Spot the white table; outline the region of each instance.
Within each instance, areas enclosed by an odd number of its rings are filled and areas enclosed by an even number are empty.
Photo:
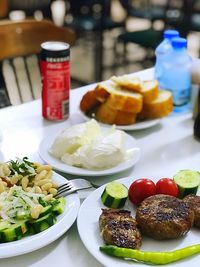
[[[189,168],[199,170],[200,156],[200,142],[196,141],[193,136],[193,122],[191,114],[175,116],[170,116],[162,120],[161,123],[149,129],[129,132],[132,135],[137,139],[138,143],[142,150],[142,156],[139,162],[132,169],[110,177],[98,177],[95,182],[100,185],[110,180],[130,176],[134,178],[148,177],[155,174],[155,177],[172,176],[177,170]],[[53,131],[58,131],[72,124],[83,122],[83,120],[78,112],[78,107],[81,97],[86,90],[95,86],[93,85],[78,89],[72,90],[71,95],[70,118],[65,121],[57,123],[44,120],[41,115],[41,102],[40,100],[18,106],[7,108],[0,110],[0,127],[3,135],[3,139],[0,145],[0,160],[3,161],[15,158],[16,156],[20,157],[27,156],[32,159],[41,161],[37,152],[40,141],[49,133]],[[75,222],[72,227],[60,238],[51,244],[37,251],[24,255],[0,260],[0,265],[4,267],[22,267],[26,266],[43,267],[70,267],[74,266],[79,267],[98,267],[102,266],[86,250],[79,237],[77,231]],[[144,79],[152,78],[152,70],[146,70],[137,74]],[[69,178],[74,177],[71,175],[67,175]]]

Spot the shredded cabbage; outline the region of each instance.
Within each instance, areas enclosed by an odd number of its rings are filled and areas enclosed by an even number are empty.
[[[16,217],[18,213],[25,212],[29,217],[30,213],[30,209],[35,206],[39,204],[39,198],[42,198],[46,195],[42,194],[39,194],[27,192],[24,191],[21,186],[18,186],[14,185],[14,186],[9,189],[9,190],[4,192],[0,194],[0,218],[1,218],[10,222],[14,222]]]

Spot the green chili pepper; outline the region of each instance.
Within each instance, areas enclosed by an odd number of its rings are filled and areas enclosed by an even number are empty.
[[[100,247],[100,251],[101,251],[109,255],[126,259],[133,259],[133,260],[142,262],[148,264],[155,264],[159,265],[166,264],[176,261],[180,260],[198,253],[200,253],[200,243],[195,245],[190,246],[180,249],[169,252],[154,252],[137,250],[133,249],[125,248],[109,245]]]

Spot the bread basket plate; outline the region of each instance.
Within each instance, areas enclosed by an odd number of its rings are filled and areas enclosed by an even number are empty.
[[[59,133],[52,133],[54,134],[49,134],[44,138],[40,144],[39,149],[39,154],[42,159],[48,164],[52,166],[56,170],[66,173],[81,176],[100,176],[109,175],[121,172],[134,166],[138,161],[140,159],[141,151],[137,144],[136,139],[129,135],[125,133],[126,143],[126,149],[133,149],[134,147],[135,150],[132,157],[123,162],[118,165],[108,169],[98,170],[90,170],[69,165],[56,158],[49,153],[49,150],[54,141],[58,134]],[[107,130],[107,127],[102,127],[102,130]]]
[[[0,258],[7,258],[19,255],[21,255],[40,249],[58,239],[62,235],[69,229],[76,219],[80,205],[80,200],[78,195],[79,194],[75,193],[65,197],[66,199],[66,204],[65,211],[57,217],[57,220],[55,224],[49,228],[37,234],[24,237],[21,239],[16,241],[5,243],[0,243]],[[66,178],[54,172],[53,173],[53,180],[59,185],[66,183]]]
[[[161,119],[148,119],[150,120],[140,121],[139,121],[133,124],[129,125],[116,125],[116,128],[121,130],[130,131],[146,129],[154,126],[160,123]],[[91,117],[87,116],[85,113],[80,110],[79,110],[81,117],[86,121],[92,120],[91,119]],[[109,127],[112,125],[106,124],[99,122],[102,126]],[[94,119],[96,118],[94,117],[93,117]]]
[[[104,185],[94,191],[85,199],[80,208],[77,219],[77,223],[79,235],[83,243],[87,249],[103,266],[110,267],[128,267],[132,266],[136,267],[147,266],[147,265],[140,263],[128,261],[118,258],[112,257],[102,253],[99,249],[100,246],[104,245],[103,239],[100,235],[99,224],[98,222],[101,211],[102,208],[106,208],[102,203],[100,198],[105,186]],[[184,247],[200,243],[199,229],[193,228],[183,237],[178,239],[168,240],[162,240],[160,241],[149,238],[142,235],[142,243],[141,250],[150,251],[169,251],[184,248]],[[199,267],[200,257],[200,253],[191,257],[186,258],[168,265],[175,267],[186,267],[188,266]],[[134,178],[128,177],[117,180],[128,187],[132,184]],[[135,209],[133,205],[128,201],[123,209],[130,210],[133,216],[135,215]],[[155,176],[149,176],[150,179],[155,180]],[[159,180],[162,176],[158,177]]]

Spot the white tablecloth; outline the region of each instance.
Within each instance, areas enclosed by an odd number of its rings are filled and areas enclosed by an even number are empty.
[[[162,119],[161,123],[151,128],[143,130],[128,132],[137,139],[138,143],[142,151],[142,155],[140,161],[131,169],[115,175],[105,177],[91,178],[98,184],[102,184],[110,180],[130,176],[134,178],[148,177],[153,175],[170,177],[177,171],[181,169],[199,169],[200,157],[200,143],[195,140],[193,136],[193,122],[191,114],[189,113],[184,115],[172,116]],[[41,115],[41,102],[40,100],[18,106],[7,108],[0,110],[0,128],[3,136],[3,140],[0,144],[0,160],[3,161],[17,157],[27,156],[34,160],[41,160],[38,154],[38,149],[40,141],[49,133],[53,131],[58,131],[72,124],[83,122],[83,118],[79,115],[78,108],[79,102],[84,92],[90,88],[94,88],[94,84],[89,86],[71,90],[70,111],[70,118],[62,122],[52,122],[43,119]],[[4,267],[23,267],[27,266],[42,267],[70,267],[74,266],[79,267],[98,267],[102,266],[88,253],[81,241],[78,234],[75,222],[71,228],[60,238],[51,244],[37,251],[20,256],[0,260],[0,265]],[[152,78],[152,70],[146,70],[137,74],[144,79]],[[74,176],[70,175],[66,176],[70,178]]]

